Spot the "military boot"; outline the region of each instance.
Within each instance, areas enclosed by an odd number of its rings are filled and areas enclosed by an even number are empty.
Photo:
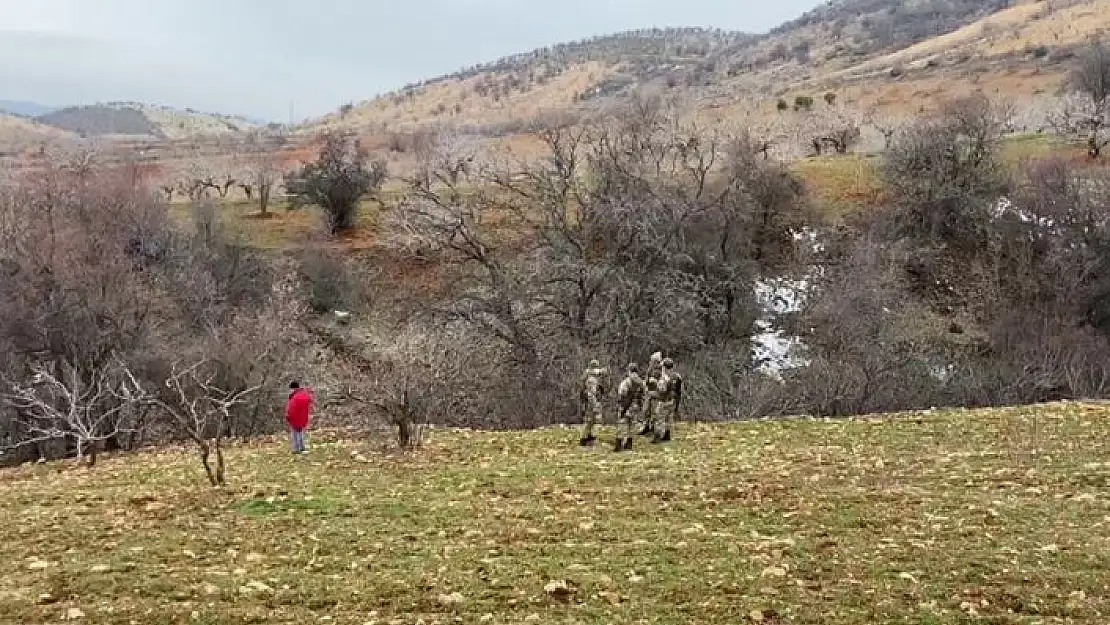
[[[590,446],[594,445],[596,441],[596,436],[591,435],[580,440],[580,446],[587,447],[585,446]]]
[[[654,428],[646,424],[639,433],[640,436],[646,436],[654,433]]]
[[[670,442],[672,439],[671,435],[671,431],[669,429],[664,432],[662,439],[665,442]]]
[[[631,437],[624,439],[624,449],[627,450],[632,450],[633,446],[633,439]]]

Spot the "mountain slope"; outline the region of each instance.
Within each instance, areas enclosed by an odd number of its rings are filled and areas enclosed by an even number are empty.
[[[12,155],[29,150],[35,150],[49,144],[76,140],[75,135],[61,129],[36,122],[26,118],[0,113],[0,155]]]
[[[889,106],[910,111],[952,93],[977,89],[1025,98],[1051,91],[1060,81],[1071,49],[1110,24],[1110,0],[1062,0],[1050,3],[1021,0],[842,0],[822,6],[763,35],[696,29],[662,29],[630,32],[537,50],[428,80],[341,110],[299,128],[305,134],[331,128],[346,128],[368,133],[403,131],[429,125],[445,125],[489,136],[515,135],[543,113],[591,110],[638,87],[652,87],[690,102],[693,110],[721,119],[736,119],[758,109],[772,115],[777,98],[834,91],[860,106]]]

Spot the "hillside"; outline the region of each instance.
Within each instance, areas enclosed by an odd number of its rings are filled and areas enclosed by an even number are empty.
[[[203,113],[191,110],[181,110],[170,107],[128,102],[119,102],[66,108],[38,117],[37,121],[86,137],[150,137],[173,140],[202,136],[213,136],[242,133],[256,127],[255,123],[242,118],[227,115]]]
[[[68,141],[75,140],[76,136],[66,131],[21,117],[0,113],[0,154],[13,155],[29,150],[36,150],[45,145],[60,141]]]
[[[629,32],[541,49],[422,82],[341,110],[300,128],[304,134],[339,127],[370,133],[391,132],[435,124],[489,136],[516,135],[543,113],[590,110],[637,87],[651,87],[693,103],[692,109],[712,120],[736,120],[753,114],[772,116],[777,98],[808,94],[817,97],[830,90],[843,96],[840,101],[902,113],[913,111],[945,96],[980,89],[1026,102],[1052,92],[1060,82],[1071,49],[1110,24],[1110,0],[1072,0],[1065,2],[950,0],[840,0],[814,10],[763,35],[696,29],[660,29]]]
[[[684,425],[678,441],[666,447],[643,445],[619,457],[605,448],[583,450],[572,444],[577,433],[563,429],[510,433],[434,431],[423,449],[401,457],[364,441],[314,433],[307,457],[289,456],[284,439],[253,442],[230,450],[228,489],[205,488],[197,458],[174,449],[104,460],[91,471],[52,463],[1,472],[7,503],[0,510],[10,565],[0,577],[0,620],[6,622],[165,623],[324,622],[339,624],[492,623],[916,623],[1106,623],[1110,608],[1105,586],[1110,563],[1107,534],[1110,416],[1102,405],[1066,404],[1021,409],[942,412],[860,420],[752,422],[724,426]]]

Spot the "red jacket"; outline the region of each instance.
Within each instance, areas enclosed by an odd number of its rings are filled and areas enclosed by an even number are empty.
[[[289,396],[286,407],[286,420],[289,426],[295,430],[303,430],[307,428],[310,420],[310,410],[313,400],[313,395],[311,390],[306,388],[300,388],[292,391]]]

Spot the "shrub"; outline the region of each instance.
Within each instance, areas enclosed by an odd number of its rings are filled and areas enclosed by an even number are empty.
[[[324,136],[324,142],[317,160],[286,176],[285,186],[295,198],[294,205],[315,205],[324,210],[328,216],[331,233],[335,234],[352,229],[356,225],[361,199],[378,191],[386,179],[386,167],[383,161],[369,162],[367,155],[358,142],[345,135],[330,133]]]

